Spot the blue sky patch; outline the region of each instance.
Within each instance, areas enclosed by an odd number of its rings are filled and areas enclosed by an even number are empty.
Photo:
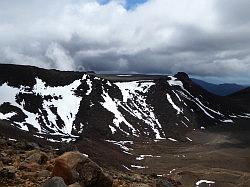
[[[148,1],[149,0],[126,0],[125,8],[128,10],[134,9],[135,8],[139,5],[144,3]],[[110,0],[97,0],[100,4],[104,5],[110,2]]]

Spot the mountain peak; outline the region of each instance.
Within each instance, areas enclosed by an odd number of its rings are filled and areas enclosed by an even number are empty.
[[[187,73],[183,72],[179,72],[173,76],[177,78],[180,80],[190,80],[189,75]]]

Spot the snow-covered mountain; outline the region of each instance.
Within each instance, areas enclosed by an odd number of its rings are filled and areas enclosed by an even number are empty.
[[[197,129],[218,128],[250,128],[246,125],[250,120],[250,109],[232,97],[222,97],[211,94],[197,85],[184,73],[179,73],[174,76],[127,75],[98,75],[93,73],[75,72],[65,72],[54,70],[46,70],[29,66],[22,66],[1,64],[0,67],[0,120],[9,122],[11,126],[13,126],[24,131],[28,131],[37,137],[45,137],[51,141],[70,141],[82,136],[102,137],[106,139],[110,138],[114,139],[125,138],[142,138],[163,139],[170,138],[185,141],[189,141],[185,134],[190,131]]]

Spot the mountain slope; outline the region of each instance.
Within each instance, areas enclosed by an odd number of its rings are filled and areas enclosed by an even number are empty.
[[[192,82],[193,81],[204,88],[205,89],[212,93],[217,95],[224,96],[232,94],[241,90],[247,87],[242,85],[226,83],[224,84],[216,84],[210,83],[197,79],[192,78]]]
[[[89,74],[82,72],[64,72],[53,70],[46,70],[30,66],[0,65],[0,119],[10,122],[12,126],[22,130],[31,132],[35,137],[45,138],[50,141],[56,142],[76,140],[80,137],[91,137],[109,139],[136,138],[141,138],[164,139],[169,138],[180,141],[188,141],[186,134],[194,129],[218,127],[223,128],[233,127],[234,128],[241,127],[241,123],[245,124],[250,118],[250,110],[242,106],[229,97],[221,97],[211,94],[196,84],[184,73],[179,73],[174,76],[121,75],[103,75]]]
[[[232,99],[236,104],[241,106],[241,107],[246,109],[250,108],[250,87],[249,87],[247,88],[246,88],[230,95],[228,97]]]

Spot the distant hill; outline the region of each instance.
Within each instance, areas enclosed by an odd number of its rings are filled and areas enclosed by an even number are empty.
[[[235,84],[226,83],[224,84],[216,84],[210,83],[197,79],[192,78],[192,82],[193,81],[208,91],[217,95],[224,96],[229,95],[244,89],[246,88],[246,86]]]
[[[249,98],[250,94],[250,87],[248,87],[246,88],[241,90],[230,95],[233,97],[245,97]]]
[[[234,100],[237,104],[239,104],[246,109],[250,107],[250,87],[248,87],[244,89],[234,93],[228,96],[229,97]]]

